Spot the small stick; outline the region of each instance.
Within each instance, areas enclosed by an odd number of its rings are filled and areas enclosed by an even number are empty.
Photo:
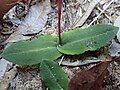
[[[63,63],[64,57],[63,55],[59,63],[59,65],[61,65],[62,61]]]
[[[82,26],[90,15],[93,10],[95,7],[101,0],[92,0],[89,6],[84,15],[80,18],[77,19],[79,20],[75,23],[76,25],[75,24],[74,28],[77,27]]]
[[[111,20],[110,16],[108,16],[105,12],[105,16],[112,22],[112,18]],[[103,10],[99,7],[96,8],[100,11],[101,11]]]
[[[105,10],[102,10],[98,16],[88,25],[88,27],[92,25],[100,16],[103,12],[104,14],[104,12],[114,1],[115,0],[111,0],[108,4],[104,9]]]

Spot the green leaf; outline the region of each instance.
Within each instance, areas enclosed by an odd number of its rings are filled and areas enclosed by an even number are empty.
[[[57,45],[57,37],[53,36],[49,36],[51,35],[47,36],[42,36],[37,39],[29,41],[20,41],[11,45],[10,47],[6,48],[2,54],[2,57],[11,62],[16,63],[14,64],[25,65],[31,65],[40,63],[41,61],[45,59],[45,60],[49,59],[47,60],[54,60],[61,56],[61,53],[59,53],[56,47]]]
[[[112,39],[113,39],[118,31],[118,27],[115,27],[111,25],[96,25],[92,26],[88,28],[83,29],[77,28],[71,31],[66,32],[62,34],[62,38],[63,44],[62,46],[58,46],[57,49],[61,52],[65,54],[75,55],[76,54],[81,54],[85,52],[86,51],[93,51],[100,48],[100,47],[104,46]]]
[[[43,81],[47,87],[51,90],[67,90],[68,83],[68,79],[67,76],[64,72],[59,65],[52,61],[49,61],[45,60],[43,61],[42,62],[40,68],[40,75]]]

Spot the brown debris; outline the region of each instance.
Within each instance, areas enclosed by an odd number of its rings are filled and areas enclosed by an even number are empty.
[[[108,73],[107,67],[109,66],[110,62],[111,61],[105,61],[107,62],[102,62],[100,63],[88,70],[84,70],[79,72],[75,75],[76,76],[72,78],[69,84],[68,90],[104,90],[103,84],[104,82],[105,76],[109,74]]]
[[[18,0],[0,0],[0,18],[1,20],[4,15],[5,14],[16,4]]]

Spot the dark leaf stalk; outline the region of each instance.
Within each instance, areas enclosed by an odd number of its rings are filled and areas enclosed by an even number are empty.
[[[61,32],[61,12],[62,4],[62,0],[58,0],[57,3],[58,1],[58,33],[57,31],[59,39],[59,44],[62,45]]]

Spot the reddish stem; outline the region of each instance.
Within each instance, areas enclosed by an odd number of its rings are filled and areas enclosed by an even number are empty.
[[[61,32],[61,12],[62,4],[62,0],[58,0],[57,3],[58,1],[58,34],[59,40],[59,44],[62,45]]]
[[[28,4],[28,0],[23,0],[21,1],[25,4]]]

